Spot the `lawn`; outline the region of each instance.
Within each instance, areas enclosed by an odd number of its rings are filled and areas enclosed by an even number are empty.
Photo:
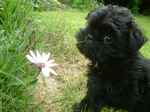
[[[38,31],[36,32],[38,36],[37,41],[35,48],[40,50],[41,52],[46,51],[44,52],[49,52],[51,53],[51,57],[49,57],[54,59],[56,63],[61,63],[60,67],[55,67],[54,70],[56,70],[59,75],[57,76],[50,76],[49,78],[45,78],[46,86],[44,84],[41,76],[38,76],[38,77],[40,84],[37,88],[32,91],[35,95],[35,100],[36,104],[31,107],[32,110],[36,112],[44,112],[71,112],[72,110],[72,105],[76,102],[80,102],[83,97],[84,97],[86,90],[86,78],[84,75],[86,72],[86,65],[89,61],[82,56],[78,51],[75,44],[76,44],[76,40],[75,40],[74,36],[76,32],[81,27],[85,27],[86,23],[85,18],[88,12],[86,12],[82,13],[75,10],[70,10],[66,11],[62,11],[42,12],[31,12],[34,16],[33,26],[37,27]],[[150,17],[148,17],[139,15],[134,17],[136,21],[142,29],[145,35],[145,36],[150,38]],[[143,48],[140,50],[144,56],[145,55],[148,58],[150,58],[150,45],[148,41]],[[110,109],[104,108],[102,112],[113,112],[113,109]],[[119,110],[115,112],[123,112]]]

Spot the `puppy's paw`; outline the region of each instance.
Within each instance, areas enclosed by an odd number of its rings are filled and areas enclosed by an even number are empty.
[[[73,112],[81,112],[80,105],[80,103],[75,103],[73,107]]]

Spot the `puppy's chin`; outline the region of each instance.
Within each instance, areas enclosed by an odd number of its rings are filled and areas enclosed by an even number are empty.
[[[84,54],[84,47],[85,49],[84,43],[80,43],[80,42],[76,44],[77,47],[80,52],[80,53]]]
[[[84,56],[92,61],[96,60],[95,55],[94,51],[95,52],[96,51],[92,49],[91,45],[86,43],[87,42],[81,42],[83,43],[80,42],[76,44],[77,47],[80,53],[84,55]]]

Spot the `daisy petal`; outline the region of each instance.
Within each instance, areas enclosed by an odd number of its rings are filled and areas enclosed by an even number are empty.
[[[45,77],[49,77],[49,72],[50,72],[49,68],[45,67],[46,68],[42,68],[42,72]]]
[[[50,53],[48,53],[45,57],[46,62],[47,61],[50,55]]]
[[[59,66],[61,64],[57,64],[55,63],[51,64],[47,63],[49,64],[46,63],[46,66],[51,67],[55,66]]]
[[[43,62],[42,58],[38,50],[36,51],[38,63],[39,61],[40,63]]]
[[[54,62],[54,60],[50,60],[46,62],[49,63],[49,64]]]
[[[40,58],[42,58],[42,62],[44,63],[48,60],[45,59],[46,55],[45,53],[42,53],[42,57]]]
[[[35,63],[37,62],[33,59],[35,58],[33,58],[29,55],[27,54],[26,56],[28,60],[29,60],[33,63]]]
[[[57,75],[58,75],[55,71],[50,68],[49,69],[49,70],[52,74]]]
[[[42,55],[43,62],[47,62],[48,59],[50,55],[50,53],[47,54],[47,56],[44,52]]]
[[[35,55],[31,49],[30,52],[30,53],[33,58],[36,62],[37,64],[38,61],[36,56]]]
[[[42,53],[42,58],[45,58],[46,54],[44,53]]]

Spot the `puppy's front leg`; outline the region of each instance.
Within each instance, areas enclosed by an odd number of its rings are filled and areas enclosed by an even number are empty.
[[[86,97],[80,102],[82,103],[75,103],[73,107],[73,112],[86,112],[89,108],[89,102],[87,97]]]
[[[92,97],[87,97],[87,96],[80,102],[82,103],[75,103],[73,107],[73,109],[74,111],[72,112],[92,112],[90,111],[95,112],[100,112],[103,106],[102,103],[99,102],[98,99],[91,96]],[[94,99],[96,100],[93,100]]]
[[[102,104],[98,103],[96,101],[91,105],[92,107],[93,112],[100,112],[103,106]]]

